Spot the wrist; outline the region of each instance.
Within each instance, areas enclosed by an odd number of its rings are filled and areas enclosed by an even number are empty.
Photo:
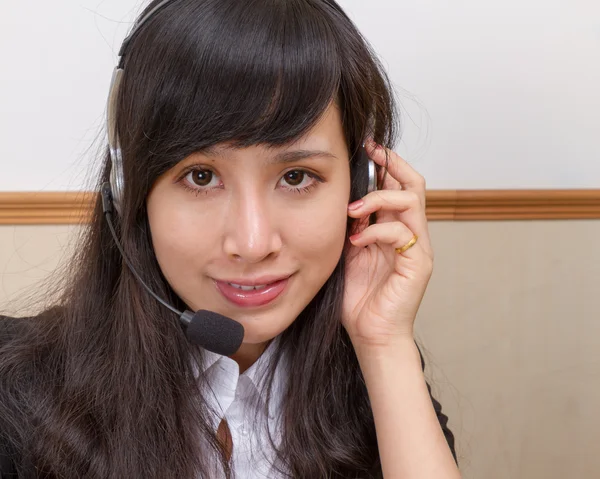
[[[412,329],[397,334],[389,333],[380,335],[373,337],[373,335],[367,336],[356,332],[348,331],[350,339],[356,351],[362,351],[369,352],[369,354],[386,354],[390,351],[404,348],[414,344],[415,339]],[[379,351],[382,353],[377,353]]]
[[[371,342],[352,341],[359,362],[364,371],[366,365],[379,365],[392,364],[396,368],[403,366],[416,365],[421,370],[421,359],[419,351],[413,336],[401,336],[384,343],[379,343],[375,344]]]

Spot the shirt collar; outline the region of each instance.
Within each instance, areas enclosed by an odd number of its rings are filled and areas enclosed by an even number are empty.
[[[240,377],[245,376],[252,384],[256,390],[258,397],[265,403],[267,398],[267,386],[266,381],[268,376],[267,371],[277,349],[280,340],[279,336],[271,341],[265,350],[261,355]],[[285,355],[281,359],[275,372],[271,397],[271,404],[269,408],[271,418],[280,410],[280,406],[283,398],[285,377]],[[197,380],[201,371],[203,373],[220,361],[224,368],[232,372],[229,374],[235,374],[239,371],[237,363],[231,358],[204,349],[204,358],[202,366],[199,368],[197,364],[194,364],[194,376]]]

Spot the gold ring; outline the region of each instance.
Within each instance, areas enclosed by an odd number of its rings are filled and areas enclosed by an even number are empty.
[[[395,248],[396,253],[401,254],[408,250],[409,249],[417,243],[418,238],[419,237],[415,234],[411,240],[407,244],[400,248]]]

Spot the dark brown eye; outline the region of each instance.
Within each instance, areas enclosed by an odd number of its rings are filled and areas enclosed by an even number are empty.
[[[301,184],[305,178],[306,174],[305,172],[298,170],[294,170],[285,174],[284,177],[285,181],[291,186],[297,186]]]
[[[205,186],[209,185],[213,178],[213,172],[209,170],[195,170],[190,173],[191,179],[193,183],[199,186]]]

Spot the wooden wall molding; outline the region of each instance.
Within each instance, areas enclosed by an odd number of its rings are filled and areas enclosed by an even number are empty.
[[[92,210],[96,195],[88,192],[0,192],[0,224],[7,225],[75,224],[87,221]]]
[[[575,190],[433,190],[428,192],[427,201],[427,210],[428,218],[435,220],[538,220],[565,219],[600,219],[600,189],[577,189]]]
[[[540,220],[563,219],[600,219],[600,189],[580,190],[429,190],[427,196],[427,218],[432,221],[443,220],[457,221],[464,220],[486,221],[495,220]],[[88,221],[96,196],[93,192],[0,192],[0,225],[76,224]]]

